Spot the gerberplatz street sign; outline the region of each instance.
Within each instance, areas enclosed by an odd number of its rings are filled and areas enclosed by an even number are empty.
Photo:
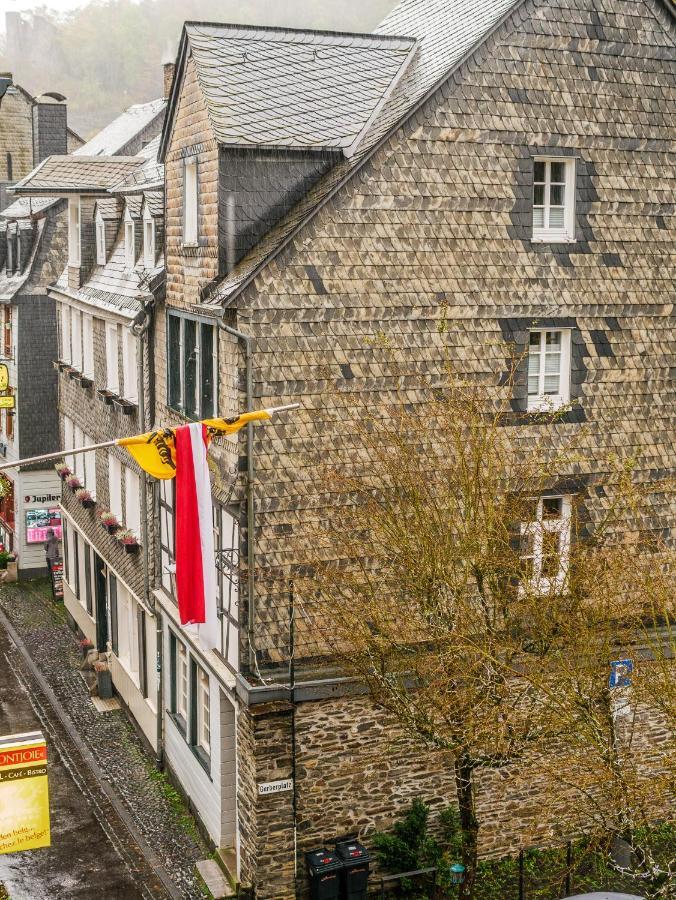
[[[40,731],[0,737],[0,854],[16,852],[50,846],[50,821],[47,764],[47,749],[45,739]]]

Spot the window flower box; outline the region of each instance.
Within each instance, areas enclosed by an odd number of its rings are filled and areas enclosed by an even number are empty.
[[[127,529],[125,529],[118,532],[116,536],[117,540],[123,545],[126,553],[133,554],[137,553],[139,549],[138,541],[133,532]]]
[[[63,463],[55,464],[55,469],[58,475],[62,481],[65,481],[72,473],[71,469],[67,465]]]
[[[112,392],[105,389],[97,389],[97,393],[104,403],[111,406],[116,395]]]
[[[75,491],[75,495],[85,509],[91,509],[95,507],[95,502],[91,495],[89,491],[84,488],[80,488]]]
[[[71,490],[74,494],[83,487],[79,479],[76,475],[70,474],[66,479],[66,484]]]
[[[120,529],[119,523],[115,515],[109,511],[101,511],[99,514],[99,519],[104,528],[107,530],[110,535],[115,535]]]

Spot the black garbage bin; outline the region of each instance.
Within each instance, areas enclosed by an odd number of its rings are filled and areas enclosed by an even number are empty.
[[[341,893],[342,900],[364,900],[367,896],[367,890],[370,867],[370,856],[365,846],[353,839],[352,841],[342,841],[336,843],[336,854],[342,862]]]
[[[313,900],[338,900],[340,893],[340,877],[343,866],[343,862],[338,856],[336,852],[330,851],[325,848],[306,853],[306,861],[310,886],[310,895]]]

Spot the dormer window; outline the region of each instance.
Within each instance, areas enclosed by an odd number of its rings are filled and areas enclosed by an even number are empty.
[[[69,266],[79,267],[81,262],[80,239],[80,206],[79,197],[69,199],[68,210],[68,243],[69,253],[68,262]]]
[[[136,261],[135,238],[135,227],[128,208],[125,212],[125,261],[127,269],[133,269]]]
[[[197,157],[189,157],[184,160],[184,215],[183,242],[184,246],[197,246],[198,242],[198,191],[197,168]]]
[[[144,266],[147,270],[155,267],[155,226],[154,221],[146,205],[144,209],[143,222],[143,248]]]
[[[98,265],[105,265],[106,261],[106,241],[105,224],[101,216],[100,212],[97,211],[95,223],[96,241],[96,260]]]

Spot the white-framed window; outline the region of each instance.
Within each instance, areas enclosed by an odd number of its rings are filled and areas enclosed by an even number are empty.
[[[69,266],[80,266],[81,261],[80,224],[80,204],[79,197],[69,198],[68,205],[68,262]]]
[[[96,260],[98,265],[105,265],[106,261],[106,233],[104,220],[103,220],[99,211],[97,210],[95,221],[96,247]]]
[[[135,265],[136,261],[135,234],[135,227],[134,222],[128,209],[125,209],[124,227],[125,241],[125,264],[127,269],[133,269]]]
[[[175,560],[174,527],[174,479],[160,480],[159,485],[160,497],[159,501],[160,513],[160,574],[162,588],[171,596],[172,590],[172,582],[171,573]]]
[[[223,655],[233,671],[238,671],[239,661],[239,523],[228,511],[218,504],[213,504],[214,546],[216,554],[216,593],[217,607],[221,620],[223,639]]]
[[[575,158],[538,158],[534,159],[533,196],[533,240],[548,242],[567,242],[575,240]]]
[[[196,707],[195,721],[196,725],[196,733],[194,737],[194,742],[206,755],[210,755],[210,705],[209,678],[206,672],[196,665],[195,694],[194,702]]]
[[[201,419],[215,415],[217,407],[217,333],[213,324],[171,312],[167,314],[168,405],[192,418]]]
[[[106,348],[106,385],[107,389],[115,394],[119,394],[119,346],[118,325],[108,321],[105,326]]]
[[[122,465],[115,455],[109,454],[109,496],[110,510],[116,517],[119,522],[124,522],[122,503]]]
[[[133,596],[123,583],[117,578],[117,624],[118,628],[117,655],[124,667],[134,680],[138,681],[139,659],[138,627],[137,623],[138,609],[137,604]]]
[[[125,467],[125,505],[124,524],[138,537],[140,534],[140,479],[137,473],[126,465]]]
[[[521,524],[522,546],[523,550],[521,558],[524,565],[525,577],[531,589],[540,594],[546,594],[554,590],[561,590],[565,582],[568,569],[571,534],[571,496],[544,496],[534,500],[532,520]]]
[[[63,417],[64,429],[64,440],[63,449],[66,450],[73,449],[74,446],[73,441],[73,421],[68,416],[64,415]],[[74,466],[74,456],[71,454],[67,454],[65,458],[66,465],[72,470]]]
[[[82,372],[82,314],[80,310],[73,308],[71,311],[71,335],[72,353],[71,364],[78,371]]]
[[[87,377],[93,379],[94,375],[93,333],[93,317],[86,313],[82,313],[82,373]]]
[[[143,221],[143,249],[144,267],[148,269],[155,267],[155,223],[146,204],[144,208]]]
[[[183,234],[183,244],[187,246],[195,246],[198,242],[198,184],[197,157],[193,156],[184,159],[184,211]]]
[[[68,305],[61,303],[60,308],[61,338],[61,360],[66,363],[70,364],[72,356],[71,349],[71,310]]]
[[[122,339],[123,385],[124,397],[131,402],[138,403],[138,380],[137,357],[137,336],[127,327],[123,327],[122,332]]]
[[[568,403],[570,399],[571,337],[571,329],[532,329],[529,334],[528,363],[528,411],[548,411],[555,410]]]

